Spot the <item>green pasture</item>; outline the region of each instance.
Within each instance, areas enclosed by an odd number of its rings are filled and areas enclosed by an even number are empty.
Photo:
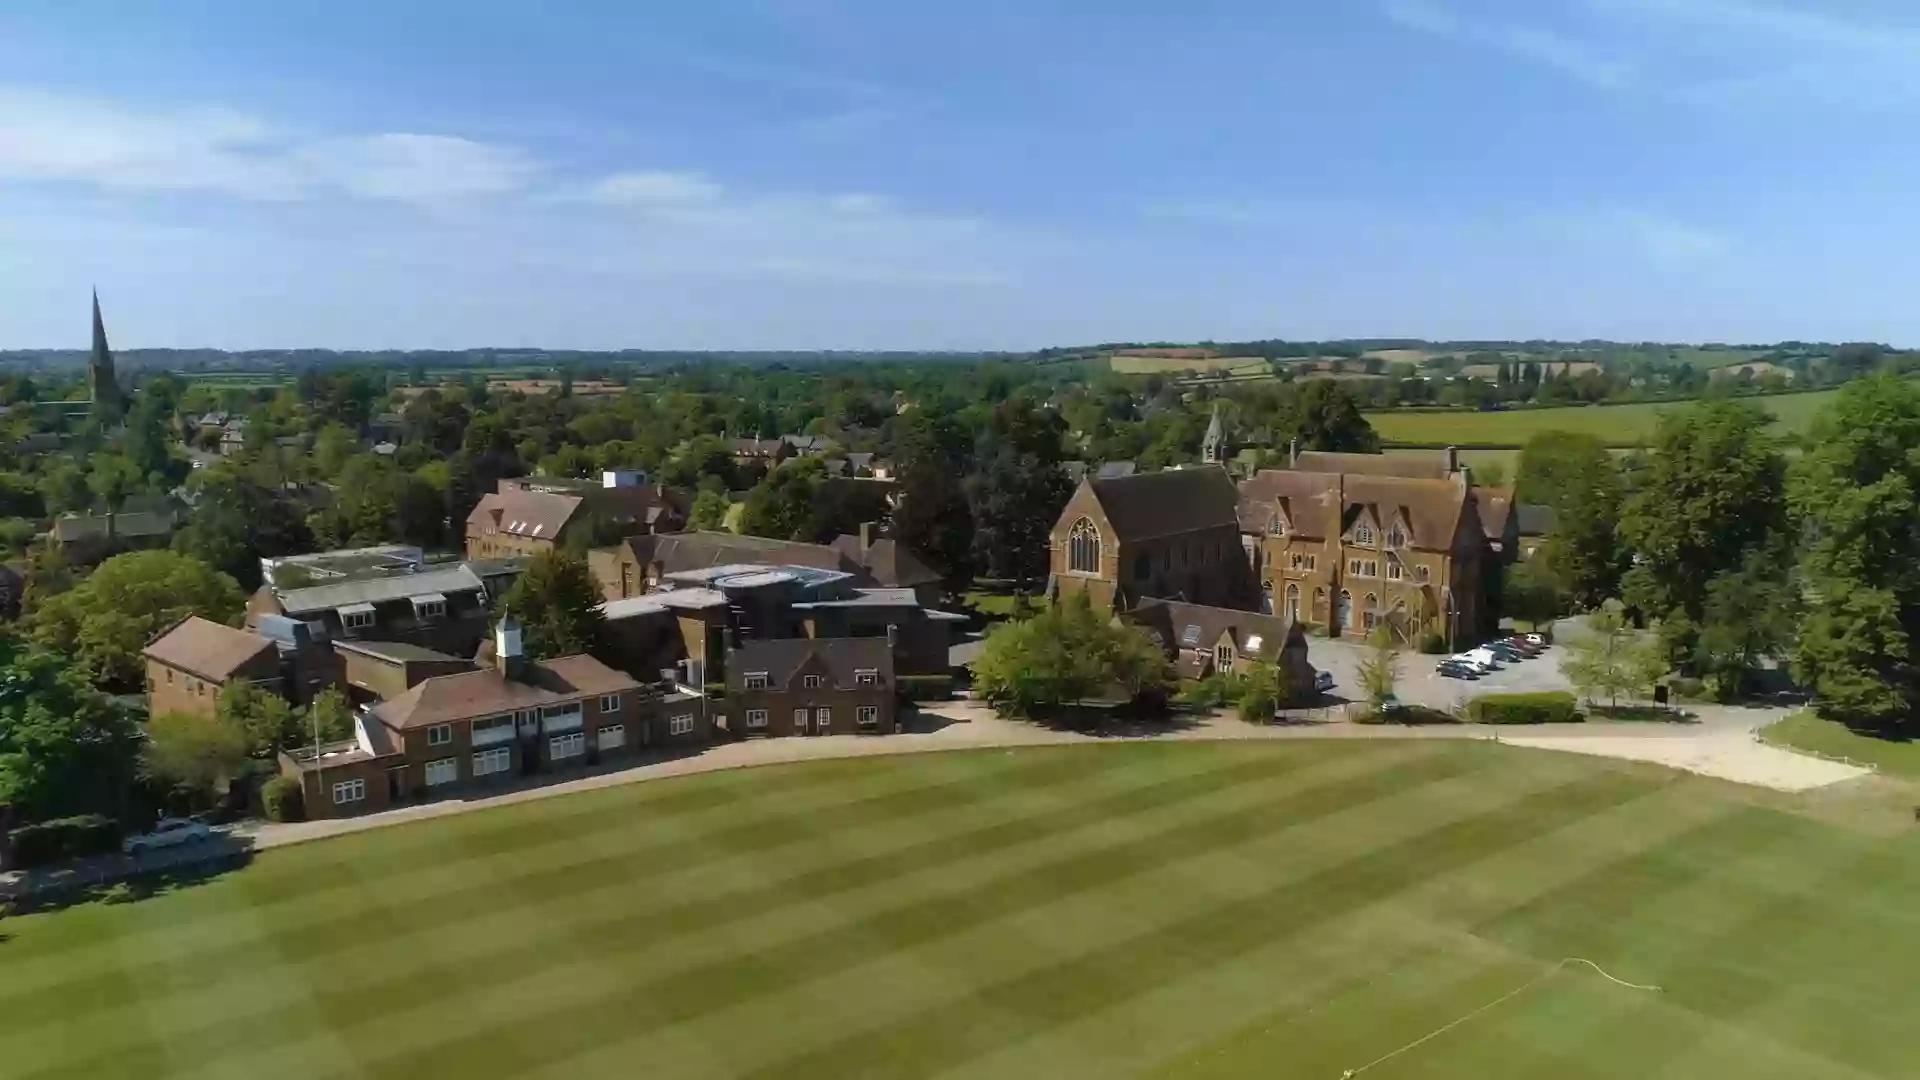
[[[1395,443],[1482,443],[1519,445],[1543,431],[1567,431],[1595,435],[1615,445],[1631,445],[1651,438],[1662,413],[1691,406],[1693,401],[1584,406],[1487,412],[1460,410],[1407,410],[1368,412],[1365,417],[1384,441]],[[1794,435],[1807,429],[1817,411],[1833,399],[1837,391],[1818,391],[1805,393],[1765,396],[1745,399],[1775,416],[1777,431]]]

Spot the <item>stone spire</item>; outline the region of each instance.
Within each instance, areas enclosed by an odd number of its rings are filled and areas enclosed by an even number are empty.
[[[124,416],[125,409],[124,396],[117,380],[112,353],[109,346],[96,288],[93,294],[92,311],[92,340],[88,366],[88,387],[94,413],[107,423],[118,423]]]
[[[1201,456],[1203,464],[1225,464],[1227,448],[1224,427],[1219,402],[1215,401],[1210,421],[1203,440]]]

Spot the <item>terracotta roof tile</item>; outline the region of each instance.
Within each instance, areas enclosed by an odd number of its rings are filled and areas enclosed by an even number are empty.
[[[525,682],[509,679],[493,667],[426,679],[402,695],[376,705],[372,711],[386,726],[403,730],[577,700],[596,695],[640,688],[639,682],[585,655],[558,658],[533,665],[532,680]]]
[[[277,647],[271,640],[250,632],[236,629],[196,616],[190,616],[150,642],[142,652],[149,658],[213,681],[225,681],[236,671],[265,653],[273,652]]]

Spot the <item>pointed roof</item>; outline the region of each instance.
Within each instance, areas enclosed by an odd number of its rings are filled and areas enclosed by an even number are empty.
[[[1211,465],[1195,468],[1158,471],[1111,478],[1090,478],[1082,482],[1090,487],[1120,541],[1138,541],[1218,527],[1238,529],[1237,490],[1222,468]]]
[[[92,296],[92,341],[88,364],[88,383],[90,399],[96,407],[104,407],[117,416],[123,407],[123,397],[115,374],[113,357],[109,346],[96,288]]]

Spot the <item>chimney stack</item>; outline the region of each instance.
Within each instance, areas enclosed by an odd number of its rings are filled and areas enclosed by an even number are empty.
[[[1289,468],[1297,468],[1300,451],[1300,442],[1298,438],[1294,438],[1289,441],[1288,448],[1288,464]]]
[[[496,626],[494,644],[494,660],[497,670],[508,679],[519,680],[523,678],[525,665],[521,625],[515,617],[510,614],[503,617]]]
[[[1450,445],[1445,448],[1445,457],[1446,471],[1450,474],[1456,473],[1460,470],[1459,455],[1459,448],[1454,445]]]

